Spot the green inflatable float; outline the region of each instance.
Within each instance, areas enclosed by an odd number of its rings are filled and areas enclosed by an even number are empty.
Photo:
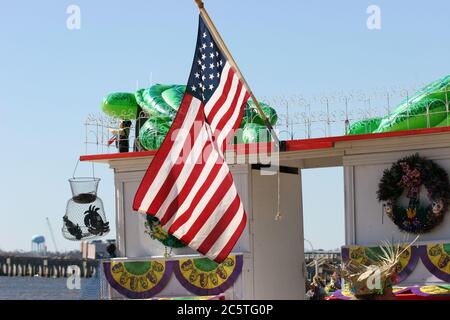
[[[351,125],[350,129],[348,134],[353,134],[351,135],[358,134],[362,134],[373,133],[379,126],[382,120],[382,118],[372,118],[368,119],[360,120]]]
[[[185,85],[172,85],[156,84],[148,88],[138,90],[135,94],[129,93],[113,93],[106,96],[103,101],[102,106],[102,110],[109,116],[123,120],[137,120],[139,109],[144,110],[149,117],[139,130],[139,140],[142,146],[147,150],[154,150],[159,148],[169,130],[173,120],[176,114],[186,89]],[[249,100],[244,110],[243,119],[240,126],[241,130],[233,141],[236,143],[249,143],[270,141],[271,137],[265,126],[264,121],[257,111],[254,102]],[[278,119],[276,111],[270,106],[264,103],[260,103],[262,110],[272,125],[275,125]]]
[[[102,111],[109,116],[123,120],[133,120],[137,118],[138,109],[138,105],[134,94],[130,93],[117,92],[108,95],[103,99],[102,106]]]
[[[450,103],[450,74],[438,80],[433,82],[416,92],[413,96],[399,104],[393,112],[383,118],[374,118],[358,121],[354,123],[350,126],[348,134],[358,134],[387,132],[425,128],[446,126],[450,125],[450,119],[447,115],[447,104]]]

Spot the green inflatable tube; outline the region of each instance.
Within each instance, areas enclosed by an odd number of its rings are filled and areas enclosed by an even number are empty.
[[[437,125],[435,126],[438,127],[443,127],[450,126],[450,116],[447,117]]]
[[[146,104],[143,97],[143,93],[145,89],[138,89],[135,94],[135,98],[137,103],[141,108],[143,110],[149,113],[146,109]]]
[[[434,127],[443,121],[447,116],[445,102],[437,99],[424,99],[415,103],[409,108],[409,112],[403,112],[395,114],[383,121],[375,132],[385,132],[405,130]]]
[[[359,134],[367,134],[371,133],[378,128],[382,120],[381,118],[370,118],[372,119],[367,119],[358,121],[351,125],[349,129],[348,134],[352,135]]]
[[[375,132],[384,132],[434,127],[438,125],[447,117],[446,110],[446,105],[449,93],[445,91],[450,90],[450,74],[436,81],[435,81],[421,89],[413,96],[407,100],[403,101],[391,114],[384,118]]]
[[[118,92],[107,95],[103,100],[101,107],[103,112],[109,116],[120,119],[125,120],[133,120],[137,118],[138,109],[138,105],[135,98],[135,95],[131,93]]]
[[[130,119],[136,119],[139,107],[149,115],[149,119],[142,126],[139,133],[139,138],[142,146],[148,150],[154,150],[159,148],[169,130],[180,104],[186,90],[186,85],[171,85],[155,84],[149,88],[137,90],[135,94],[127,93],[114,93],[106,97],[102,106],[103,111],[110,116],[118,117],[125,113],[130,115]],[[270,141],[271,139],[263,120],[257,111],[253,101],[248,101],[244,109],[244,115],[240,127],[242,128],[233,141],[236,143],[252,143],[257,142]],[[275,110],[267,104],[261,103],[261,107],[271,124],[275,125],[277,121],[277,114]]]
[[[248,123],[253,123],[265,126],[264,120],[259,113],[253,101],[249,100],[244,110],[244,114],[242,124],[241,122],[241,127],[243,127]],[[268,105],[264,103],[260,103],[261,108],[263,112],[269,120],[271,125],[275,125],[278,119],[276,111]]]
[[[165,90],[172,88],[175,85],[166,85],[156,84],[151,87],[138,92],[141,96],[136,99],[140,102],[141,108],[151,115],[158,116],[162,115],[169,116],[175,116],[177,109],[173,108],[163,99],[162,94]]]
[[[186,85],[174,85],[174,86],[164,91],[163,91],[161,95],[164,100],[172,109],[176,111],[178,110],[181,103],[186,89]]]
[[[155,150],[159,148],[168,132],[170,128],[171,123],[166,119],[151,118],[145,122],[140,131],[139,136],[139,140],[142,146],[147,150]]]
[[[271,141],[271,137],[269,132],[266,127],[255,123],[247,123],[244,127],[242,134],[242,141],[243,143],[247,143],[266,142]],[[241,143],[240,139],[238,139],[237,143]]]

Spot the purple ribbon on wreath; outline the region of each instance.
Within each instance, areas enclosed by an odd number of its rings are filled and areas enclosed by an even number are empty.
[[[408,189],[407,197],[409,200],[408,208],[418,208],[420,199],[419,201],[420,188],[422,184],[421,173],[416,167],[414,170],[411,170],[410,165],[405,162],[400,163],[404,174],[398,184],[403,187]]]

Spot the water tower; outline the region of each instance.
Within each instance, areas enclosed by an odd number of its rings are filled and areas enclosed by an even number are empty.
[[[45,254],[46,253],[46,249],[45,238],[43,235],[36,235],[32,237],[31,242],[31,251],[37,253],[41,253]]]

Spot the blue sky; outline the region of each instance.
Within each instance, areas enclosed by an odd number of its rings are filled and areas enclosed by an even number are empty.
[[[138,80],[142,86],[148,85],[150,74],[155,82],[184,84],[187,80],[194,49],[197,25],[197,9],[193,1],[167,0],[163,1],[135,0],[126,1],[86,0],[58,1],[19,1],[0,1],[0,110],[3,138],[0,166],[2,180],[0,184],[0,249],[29,249],[31,236],[40,233],[49,237],[45,217],[49,217],[55,231],[59,249],[79,248],[78,244],[63,239],[60,233],[66,202],[71,195],[67,179],[72,173],[77,157],[83,153],[83,121],[88,113],[99,111],[99,103],[106,93],[117,91],[134,91]],[[450,3],[444,0],[416,1],[360,0],[348,1],[316,0],[312,1],[208,0],[206,6],[256,95],[261,96],[312,94],[326,90],[344,90],[431,81],[448,73],[450,69],[450,44],[448,40]],[[315,247],[332,248],[340,246],[344,239],[342,169],[304,171],[305,235]],[[114,216],[112,173],[106,166],[96,166],[96,172],[102,179],[99,194],[104,200],[109,219],[113,224]],[[81,30],[66,29],[66,9],[72,3],[81,8]],[[381,8],[381,30],[368,30],[366,8],[373,3]],[[79,173],[89,173],[89,166],[81,165]]]

